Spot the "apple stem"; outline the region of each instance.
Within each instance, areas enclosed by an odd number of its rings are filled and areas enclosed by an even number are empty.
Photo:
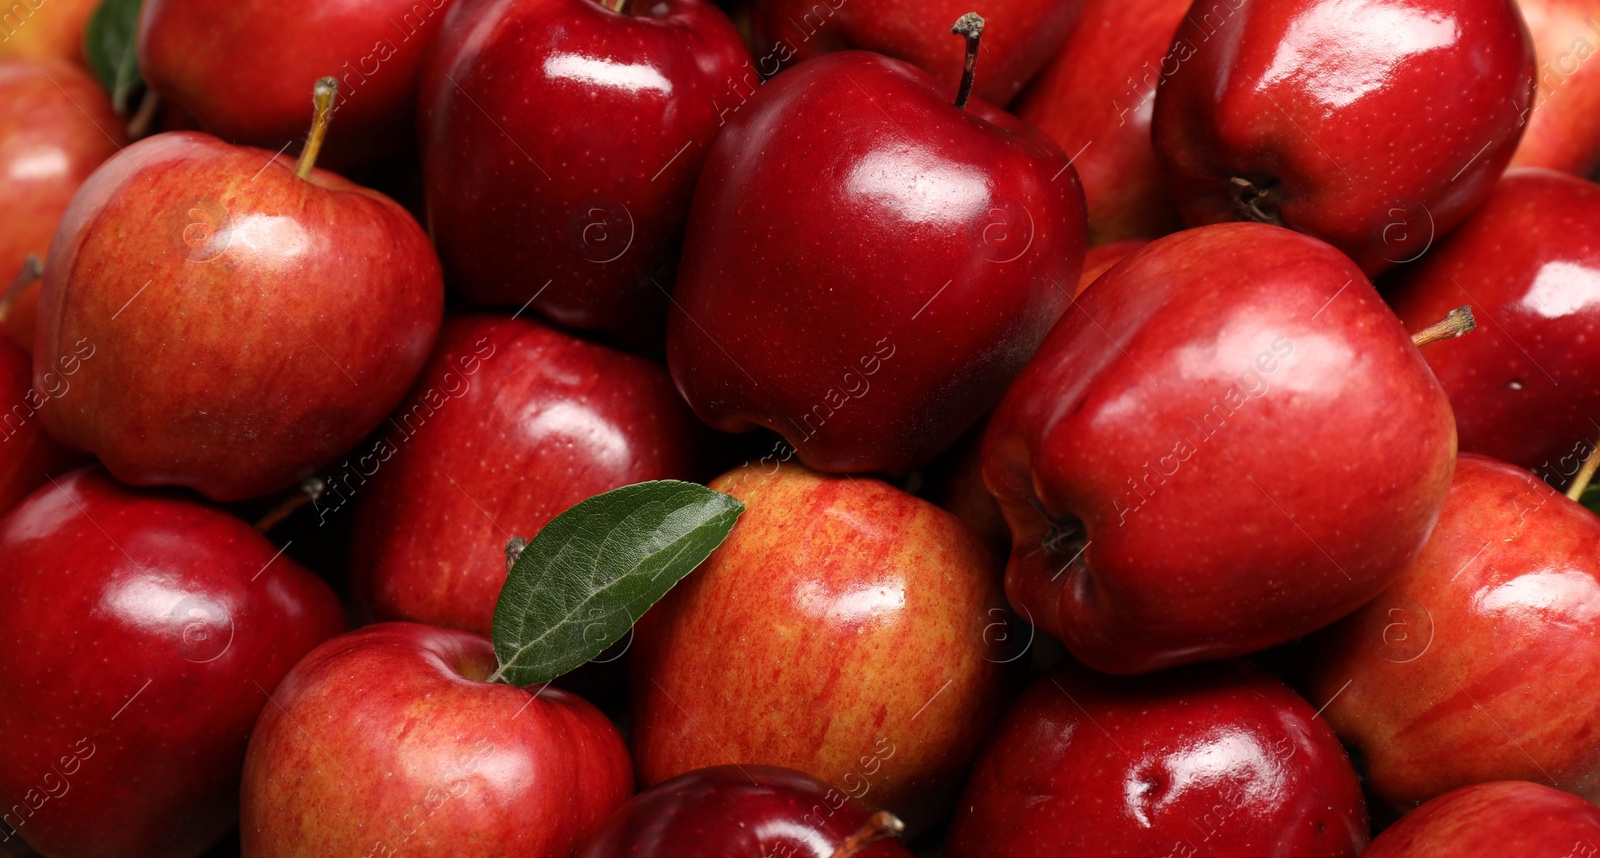
[[[254,529],[259,533],[265,535],[299,508],[320,498],[326,490],[326,483],[318,477],[311,476],[302,481],[298,489],[254,524]]]
[[[975,12],[969,12],[960,17],[951,29],[952,34],[963,36],[966,42],[966,51],[963,72],[958,92],[954,104],[958,109],[965,109],[972,90],[981,36],[985,25],[985,19]]]
[[[508,575],[528,545],[528,540],[521,536],[512,536],[506,545],[504,551],[506,562]]]
[[[631,5],[630,0],[618,0],[612,10],[618,14],[625,15],[631,14]]]
[[[139,140],[148,134],[161,103],[161,97],[152,89],[146,89],[138,109],[130,119],[125,132],[130,140]]]
[[[18,296],[32,283],[42,276],[42,264],[38,256],[30,253],[26,258],[17,274],[5,292],[0,298],[0,321],[4,321],[8,316]]]
[[[297,163],[296,174],[301,179],[308,178],[314,166],[331,120],[333,103],[338,87],[338,80],[331,76],[318,79],[314,86],[314,114],[309,136]]]
[[[1567,497],[1576,502],[1580,500],[1582,495],[1598,469],[1600,469],[1600,442],[1597,442],[1596,446],[1585,460],[1580,470],[1575,476],[1566,493]]]
[[[1412,335],[1412,340],[1415,346],[1420,347],[1439,341],[1461,336],[1474,330],[1477,324],[1469,306],[1461,306],[1450,311],[1445,318]]]
[[[865,824],[848,838],[831,854],[830,858],[852,858],[862,852],[872,844],[899,836],[905,828],[904,824],[898,817],[886,810],[879,810],[872,815]]]

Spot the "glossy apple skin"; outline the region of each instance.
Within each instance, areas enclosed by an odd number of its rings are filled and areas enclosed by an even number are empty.
[[[676,777],[640,794],[618,810],[576,854],[577,858],[692,858],[696,856],[791,856],[795,858],[831,858],[835,849],[867,823],[869,814],[842,792],[813,777],[791,769],[759,765],[725,765],[701,769]],[[860,858],[911,858],[911,851],[892,838],[855,853]]]
[[[506,533],[531,539],[551,518],[578,502],[616,487],[657,479],[695,480],[704,430],[677,395],[661,365],[584,341],[534,322],[476,315],[447,320],[433,355],[414,388],[389,423],[389,454],[360,494],[354,544],[353,587],[359,609],[379,619],[404,619],[490,634],[494,608],[506,576]]]
[[[83,56],[86,21],[98,4],[97,0],[16,0],[5,8],[4,18],[0,20],[0,60],[59,60],[82,66],[86,63]]]
[[[998,125],[950,105],[929,75],[897,60],[852,50],[806,62],[766,83],[718,135],[699,182],[668,330],[669,366],[681,392],[702,419],[725,432],[764,426],[782,434],[807,466],[827,472],[904,471],[928,463],[988,411],[1067,305],[1084,254],[1082,195],[1064,152],[1037,132],[993,110]]]
[[[420,94],[421,144],[430,226],[454,285],[473,302],[531,307],[562,326],[605,331],[631,341],[659,343],[672,279],[696,176],[723,118],[757,83],[744,42],[724,13],[705,0],[636,1],[633,13],[620,14],[594,0],[465,0],[446,20],[446,33],[429,57]],[[555,121],[552,117],[588,117],[586,121]]]
[[[339,80],[337,113],[320,158],[325,166],[343,168],[409,148],[414,136],[418,81],[427,46],[437,37],[453,0],[237,0],[221,4],[209,0],[145,0],[141,9],[137,49],[140,69],[150,87],[191,114],[204,130],[231,142],[298,153],[313,115],[310,97],[316,79],[330,75]]]
[[[734,762],[790,767],[808,773],[863,802],[895,812],[915,831],[937,817],[953,799],[961,773],[1001,712],[1017,665],[1004,650],[1005,610],[992,555],[955,516],[876,480],[818,475],[796,464],[736,468],[709,484],[744,501],[748,506],[726,542],[638,621],[631,656],[632,743],[641,784],[648,787],[697,768]]]
[[[1191,225],[1267,217],[1333,244],[1358,262],[1369,275],[1422,256],[1432,241],[1457,226],[1491,191],[1517,145],[1534,91],[1533,47],[1513,0],[1230,0],[1211,12],[1186,17],[1175,35],[1172,69],[1159,88],[1152,127],[1154,144],[1183,215]],[[1234,178],[1273,188],[1266,216],[1248,213]]]
[[[333,639],[311,653],[286,677],[252,734],[243,780],[241,823],[243,854],[252,856],[444,854],[466,858],[512,855],[542,858],[564,858],[632,793],[633,780],[625,744],[605,716],[581,698],[553,688],[533,689],[483,681],[496,669],[493,645],[480,635],[410,623],[381,623]]]
[[[1280,682],[1247,662],[1229,661],[1189,667],[1146,677],[1110,677],[1067,660],[1034,683],[1013,705],[980,758],[958,806],[946,848],[949,858],[1041,858],[1064,855],[1126,856],[1269,855],[1297,858],[1353,858],[1368,841],[1368,823],[1357,777],[1331,729],[1317,720],[1311,706]]]
[[[1097,245],[1135,238],[1155,238],[1178,230],[1183,224],[1153,149],[1150,127],[1155,97],[1163,72],[1176,59],[1167,56],[1179,23],[1191,6],[1189,0],[1085,0],[1079,21],[1060,50],[1014,106],[1019,117],[1051,135],[1072,158],[1086,196],[1089,244]]]
[[[1112,673],[1140,673],[1189,662],[1248,654],[1306,634],[1353,610],[1385,588],[1421,548],[1443,502],[1455,457],[1455,436],[1447,399],[1403,329],[1354,265],[1326,243],[1276,227],[1250,223],[1208,226],[1157,239],[1087,288],[1010,390],[992,420],[984,451],[984,479],[1006,513],[1014,541],[1005,586],[1012,605],[1089,666]]]
[[[9,285],[30,253],[44,259],[56,226],[76,189],[101,164],[127,143],[123,122],[115,114],[103,88],[81,68],[53,60],[0,62],[0,102],[8,106],[0,116],[0,208],[7,212],[5,227],[0,232],[0,290]],[[26,350],[32,351],[39,287],[34,285],[15,301],[0,327]]]
[[[965,54],[964,41],[949,32],[955,20],[976,8],[965,0],[943,0],[913,4],[857,2],[850,0],[754,0],[748,17],[759,71],[769,77],[794,63],[842,50],[866,50],[904,60],[928,72],[946,94],[954,94],[961,77]],[[987,18],[973,95],[997,105],[1006,105],[1050,61],[1074,27],[1086,0],[1012,0],[975,9]]]
[[[39,410],[54,407],[57,400],[71,393],[71,377],[62,366],[53,367],[50,375],[51,387],[41,389],[32,387],[32,361],[30,356],[8,342],[0,342],[0,403],[5,403],[0,414],[0,514],[9,509],[52,476],[60,476],[83,458],[59,446],[45,432],[39,416]],[[75,366],[81,359],[74,355],[68,357],[65,368]]]
[[[1488,458],[1462,455],[1442,517],[1423,551],[1392,585],[1369,604],[1309,640],[1299,682],[1313,702],[1331,701],[1323,715],[1365,767],[1370,791],[1401,812],[1457,787],[1490,780],[1519,779],[1550,783],[1594,801],[1600,798],[1600,737],[1594,734],[1593,713],[1600,708],[1600,648],[1590,631],[1600,585],[1600,519],[1525,471]]]
[[[1600,63],[1591,62],[1600,52],[1600,10],[1592,0],[1517,0],[1531,35],[1537,59],[1537,90],[1533,109],[1527,120],[1527,128],[1511,161],[1511,167],[1542,167],[1587,176],[1600,166]]]
[[[300,657],[345,627],[343,611],[331,590],[243,522],[177,494],[129,490],[94,468],[59,477],[12,510],[0,525],[0,641],[0,736],[1,833],[16,831],[35,848],[49,856],[198,856],[231,829],[237,816],[237,788],[249,733],[272,690]]]
[[[1129,239],[1091,248],[1086,255],[1083,269],[1077,282],[1074,297],[1080,296],[1092,283],[1114,266],[1144,247],[1149,241],[1142,239]]]
[[[301,181],[286,158],[190,131],[144,138],[90,176],[64,215],[46,263],[35,355],[35,385],[41,387],[43,368],[82,339],[98,350],[75,377],[71,396],[44,414],[46,428],[62,443],[95,453],[118,479],[135,485],[184,484],[219,502],[259,496],[295,484],[373,430],[404,396],[428,354],[442,318],[443,289],[439,266],[424,232],[395,202],[322,170]]]
[[[1600,359],[1600,305],[1592,301],[1594,284],[1600,281],[1600,247],[1592,238],[1600,217],[1600,187],[1579,177],[1532,169],[1508,172],[1482,207],[1417,263],[1400,270],[1387,292],[1392,306],[1408,328],[1418,329],[1457,306],[1471,305],[1479,326],[1470,336],[1432,344],[1423,354],[1452,401],[1462,450],[1487,455],[1525,467],[1558,486],[1575,474],[1597,431],[1591,419],[1600,414],[1600,386],[1594,385],[1592,369]]]
[[[1600,809],[1583,799],[1542,784],[1519,781],[1498,781],[1463,787],[1432,800],[1408,814],[1374,840],[1363,855],[1367,858],[1490,858],[1513,855],[1523,858],[1572,858],[1600,854]]]

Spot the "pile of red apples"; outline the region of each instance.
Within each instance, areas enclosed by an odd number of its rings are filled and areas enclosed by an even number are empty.
[[[1600,855],[1600,527],[1584,496],[1600,455],[1600,0],[931,0],[18,0],[0,14],[0,857],[53,858],[479,856],[630,858],[1580,858]],[[728,537],[600,656],[546,684],[504,682],[496,606],[518,548],[575,503],[658,479],[701,483],[744,504]],[[119,43],[125,90],[90,69]]]

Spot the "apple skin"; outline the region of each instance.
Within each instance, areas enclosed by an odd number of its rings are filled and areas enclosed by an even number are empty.
[[[992,110],[994,122],[953,106],[928,74],[898,60],[851,50],[808,61],[766,83],[734,116],[713,144],[696,195],[668,329],[668,364],[683,396],[705,422],[725,432],[764,426],[782,434],[807,466],[827,472],[904,471],[921,466],[949,447],[990,409],[1066,307],[1083,259],[1083,197],[1064,153],[1035,130]]]
[[[631,656],[632,743],[641,785],[650,787],[694,769],[731,762],[792,767],[827,782],[853,798],[889,809],[916,832],[947,808],[959,786],[959,777],[1004,707],[1019,661],[1001,652],[1008,626],[993,558],[967,526],[945,511],[873,479],[824,476],[794,464],[738,467],[709,484],[746,502],[747,508],[726,541],[637,622]]]
[[[243,777],[241,824],[243,854],[253,856],[446,854],[463,858],[515,855],[530,858],[567,858],[577,845],[632,794],[633,780],[626,747],[609,720],[583,699],[554,688],[532,689],[485,681],[497,667],[492,643],[480,635],[410,623],[380,623],[338,637],[313,650],[285,679],[252,734]]]
[[[1600,519],[1520,468],[1466,453],[1460,458],[1444,511],[1423,552],[1388,589],[1364,607],[1306,641],[1296,681],[1313,703],[1329,702],[1323,714],[1363,767],[1371,794],[1401,812],[1455,788],[1484,781],[1518,779],[1550,783],[1594,801],[1600,800],[1600,738],[1593,729],[1593,713],[1600,709],[1600,648],[1591,631],[1594,606],[1600,599]]]
[[[87,20],[98,5],[98,0],[15,0],[5,8],[4,18],[0,20],[0,60],[58,60],[85,67],[83,52]]]
[[[1600,65],[1589,61],[1600,52],[1600,11],[1591,0],[1518,0],[1518,5],[1529,29],[1538,61],[1536,99],[1523,136],[1511,161],[1511,167],[1541,167],[1587,176],[1600,166]]]
[[[8,106],[0,116],[0,209],[7,212],[5,229],[0,230],[0,291],[11,282],[30,253],[44,259],[58,221],[78,187],[101,164],[127,143],[123,121],[116,116],[104,89],[83,69],[53,60],[0,62],[0,102]],[[18,297],[0,324],[11,338],[31,353],[37,313],[38,289],[37,282]]]
[[[1520,858],[1580,858],[1600,854],[1600,810],[1586,800],[1541,784],[1522,781],[1497,781],[1466,786],[1436,798],[1411,812],[1375,839],[1363,854],[1364,858],[1497,858],[1511,854]]]
[[[1592,383],[1592,369],[1600,359],[1600,305],[1591,300],[1595,282],[1600,284],[1600,249],[1591,236],[1600,218],[1600,186],[1573,176],[1537,168],[1510,171],[1474,215],[1414,264],[1397,271],[1387,290],[1390,303],[1408,328],[1420,328],[1457,306],[1471,305],[1479,326],[1471,335],[1430,345],[1423,354],[1451,399],[1462,449],[1520,465],[1559,485],[1575,474],[1598,431],[1592,418],[1600,414],[1600,388]]]
[[[898,4],[844,0],[753,0],[748,18],[760,74],[770,77],[789,64],[844,50],[866,50],[904,60],[930,73],[941,85],[941,92],[953,95],[962,73],[965,54],[964,42],[950,34],[952,23],[975,7],[967,0]],[[976,9],[986,17],[979,68],[973,90],[975,96],[997,105],[1006,105],[1048,63],[1072,31],[1086,0],[1006,0]]]
[[[0,641],[0,736],[0,836],[15,832],[48,856],[196,856],[225,835],[237,819],[237,787],[252,725],[279,681],[301,656],[345,627],[344,613],[330,588],[241,521],[175,493],[140,491],[122,487],[96,468],[60,477],[13,509],[0,524]]]
[[[0,513],[7,511],[53,475],[60,475],[82,460],[81,456],[58,446],[45,432],[37,412],[53,406],[54,401],[71,393],[71,378],[64,368],[56,367],[49,373],[50,387],[42,389],[32,387],[32,358],[8,342],[0,341],[0,403],[6,403],[0,413]],[[72,356],[68,357],[66,368],[76,366]]]
[[[1031,685],[1010,709],[976,765],[957,809],[946,848],[947,858],[1042,858],[1065,855],[1121,856],[1270,855],[1298,858],[1353,858],[1368,841],[1368,822],[1357,776],[1331,729],[1317,720],[1312,707],[1282,683],[1252,665],[1237,660],[1198,665],[1144,677],[1110,677],[1066,660]]]
[[[35,356],[35,387],[42,387],[45,368],[81,340],[98,350],[73,380],[73,393],[43,415],[47,431],[64,444],[94,452],[118,479],[135,485],[174,484],[192,487],[213,500],[230,501],[262,495],[293,485],[361,439],[392,411],[425,361],[440,323],[444,291],[438,264],[425,234],[397,203],[323,170],[299,180],[290,161],[265,150],[231,146],[200,132],[174,132],[143,139],[95,172],[68,206],[46,262]]]
[[[1179,230],[1183,225],[1153,149],[1150,127],[1156,91],[1173,58],[1166,57],[1175,32],[1190,6],[1190,0],[1086,0],[1079,20],[1064,45],[1014,105],[1018,116],[1052,136],[1072,158],[1086,197],[1089,243],[1097,245],[1135,238],[1154,238]]]
[[[430,53],[420,94],[421,146],[430,226],[454,286],[474,302],[498,305],[527,305],[562,326],[606,331],[630,343],[659,345],[672,279],[696,176],[727,108],[740,98],[734,79],[754,78],[747,49],[727,15],[705,0],[635,1],[636,12],[620,14],[594,0],[465,0],[447,17],[445,34]],[[553,117],[593,117],[596,121],[553,121]]]
[[[696,479],[705,431],[675,392],[663,366],[596,345],[531,321],[475,315],[447,320],[433,355],[413,390],[389,423],[391,454],[360,492],[354,542],[352,583],[358,608],[379,619],[403,619],[490,634],[495,603],[506,578],[506,533],[532,539],[549,520],[579,501],[621,486],[657,479]]]
[[[1200,15],[1189,15],[1176,31],[1172,60],[1156,98],[1152,128],[1154,144],[1183,216],[1193,226],[1241,219],[1277,223],[1328,241],[1351,257],[1370,275],[1423,255],[1434,238],[1450,232],[1487,196],[1515,150],[1534,91],[1534,49],[1513,0],[1229,0]],[[1242,191],[1234,179],[1254,184]]]
[[[1091,248],[1086,254],[1084,265],[1076,286],[1074,297],[1080,296],[1092,283],[1118,263],[1130,256],[1150,242],[1143,239],[1129,239]]]
[[[454,0],[323,0],[292,2],[273,0],[145,0],[141,9],[137,46],[139,67],[149,87],[193,116],[204,130],[230,142],[299,153],[313,109],[309,97],[316,79],[333,75],[339,82],[336,119],[320,156],[324,166],[345,168],[408,148],[413,140],[418,80],[427,46],[442,30],[442,21]]]
[[[1086,290],[1011,388],[991,421],[983,455],[985,481],[1007,515],[1014,542],[1005,585],[1012,606],[1090,666],[1111,673],[1141,673],[1189,662],[1248,654],[1302,636],[1355,609],[1387,586],[1421,548],[1443,502],[1456,455],[1449,402],[1406,333],[1351,261],[1321,241],[1276,227],[1243,222],[1201,227],[1156,240],[1109,271]]]
[[[868,823],[869,814],[840,791],[804,773],[779,767],[755,765],[726,765],[701,769],[676,777],[638,795],[611,816],[598,832],[577,851],[576,858],[688,858],[692,856],[789,856],[793,858],[829,858],[844,841]],[[855,853],[855,858],[911,858],[912,853],[896,839],[888,839]]]

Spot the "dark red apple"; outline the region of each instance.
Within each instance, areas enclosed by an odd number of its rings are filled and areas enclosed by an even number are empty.
[[[1148,241],[1141,239],[1129,239],[1091,248],[1086,254],[1084,265],[1076,286],[1075,297],[1082,294],[1092,283],[1114,266],[1146,245]]]
[[[1357,776],[1331,730],[1317,719],[1312,707],[1282,683],[1244,661],[1225,661],[1141,677],[1110,677],[1082,668],[1068,660],[1035,682],[1011,708],[977,764],[959,804],[945,853],[950,858],[1045,858],[1052,856],[1293,856],[1297,858],[1353,858],[1368,841],[1368,822]]]
[[[1590,0],[1517,0],[1531,35],[1537,59],[1537,91],[1531,114],[1526,119],[1527,128],[1511,161],[1511,166],[1543,167],[1587,176],[1600,166],[1600,63],[1591,62],[1600,52],[1600,9]]]
[[[1518,781],[1499,781],[1466,786],[1432,800],[1408,814],[1372,842],[1363,858],[1500,858],[1507,855],[1523,858],[1583,858],[1600,854],[1600,809],[1583,799],[1540,784]]]
[[[432,854],[469,858],[514,855],[529,858],[564,858],[632,793],[633,778],[624,742],[604,715],[581,698],[553,688],[522,688],[486,680],[498,666],[491,642],[476,634],[409,623],[382,623],[341,636],[315,649],[285,678],[252,734],[243,777],[241,824],[242,853],[254,857]]]
[[[422,155],[430,226],[454,285],[475,302],[532,308],[563,326],[608,331],[631,342],[659,341],[691,193],[709,143],[745,86],[755,86],[748,52],[730,20],[707,0],[622,1],[617,7],[594,0],[465,0],[446,17],[444,35],[428,58],[420,98]]]
[[[1275,227],[1245,222],[1196,228],[1157,240],[1111,269],[1083,293],[1009,392],[992,419],[984,450],[984,479],[1007,515],[1014,542],[1005,585],[1011,604],[1091,667],[1114,673],[1138,673],[1189,662],[1247,654],[1304,635],[1353,610],[1385,588],[1422,547],[1444,500],[1456,452],[1449,402],[1407,334],[1352,262],[1321,241]]]
[[[1073,29],[1085,0],[1000,0],[977,7],[968,0],[951,0],[903,5],[843,0],[752,0],[748,17],[760,75],[769,77],[797,62],[835,51],[861,49],[905,60],[929,72],[947,94],[953,94],[964,63],[960,42],[948,38],[949,23],[975,8],[991,21],[983,33],[987,48],[983,71],[973,90],[982,100],[1004,106],[1046,65]]]
[[[72,381],[85,358],[93,359],[93,350],[86,345],[78,351],[59,356],[45,373],[46,388],[33,387],[32,359],[9,342],[0,341],[0,409],[0,470],[0,513],[6,511],[52,476],[59,476],[82,458],[58,446],[45,432],[38,413],[42,409],[58,407],[56,401],[71,394]]]
[[[338,131],[330,140],[324,158],[330,166],[345,167],[411,146],[419,76],[427,46],[442,30],[442,21],[454,0],[208,0],[143,0],[138,31],[138,60],[141,73],[153,90],[184,108],[204,130],[231,142],[297,153],[305,135],[308,93],[316,80],[329,75],[339,80]]]
[[[1083,198],[1062,150],[1019,121],[991,111],[992,122],[950,103],[938,81],[904,62],[853,50],[808,61],[766,83],[731,120],[715,142],[698,186],[668,330],[669,365],[680,390],[702,420],[725,432],[764,426],[782,434],[808,466],[828,472],[905,471],[927,463],[988,412],[1068,303],[1083,257]]]
[[[1185,219],[1193,225],[1244,219],[1285,226],[1331,242],[1370,274],[1420,257],[1435,238],[1450,231],[1487,197],[1518,144],[1534,94],[1534,52],[1514,0],[1230,0],[1224,3],[1198,2],[1178,29],[1155,103],[1153,140]]]
[[[531,539],[550,519],[581,500],[624,485],[659,479],[695,479],[704,430],[679,398],[661,365],[573,338],[541,324],[489,316],[470,316],[449,320],[414,390],[396,413],[373,458],[370,485],[352,485],[360,502],[354,541],[353,585],[359,607],[379,619],[407,619],[489,634],[495,605],[507,571],[504,547],[512,535]],[[331,494],[317,505],[331,511],[340,505]]]
[[[775,765],[802,770],[862,802],[892,810],[918,831],[950,806],[965,768],[1004,706],[1016,660],[1005,648],[1008,626],[993,558],[970,530],[951,514],[877,480],[819,475],[794,464],[738,467],[709,484],[746,502],[747,508],[725,543],[639,620],[631,651],[632,747],[641,784],[649,787],[698,768],[729,763]]]
[[[78,187],[101,163],[115,155],[127,141],[122,120],[117,117],[103,88],[82,69],[56,60],[0,62],[0,102],[7,106],[0,114],[0,209],[6,212],[4,229],[0,229],[0,290],[10,283],[30,254],[43,259],[62,214]],[[38,284],[13,297],[0,313],[0,327],[26,350],[31,351],[37,314]]]
[[[1177,56],[1169,52],[1175,31],[1190,6],[1190,0],[1085,0],[1079,21],[1055,57],[1019,99],[1015,109],[1021,118],[1051,135],[1073,159],[1073,164],[1082,182],[1087,204],[1089,242],[1096,245],[1134,238],[1156,238],[1183,226],[1152,146],[1150,126],[1157,87],[1177,64]]]
[[[896,819],[870,815],[841,791],[793,769],[758,765],[725,765],[696,770],[667,781],[634,797],[613,815],[576,854],[577,858],[687,858],[691,856],[787,856],[791,858],[911,858],[911,852],[892,838]]]
[[[61,60],[82,66],[84,62],[85,25],[92,12],[99,4],[99,0],[13,0],[0,17],[0,60],[24,59],[29,60]]]
[[[1478,211],[1416,264],[1399,270],[1388,295],[1396,312],[1409,327],[1421,327],[1455,306],[1470,305],[1479,323],[1473,335],[1431,345],[1423,354],[1451,399],[1463,451],[1485,454],[1529,469],[1558,486],[1574,475],[1600,429],[1600,387],[1593,383],[1593,368],[1600,359],[1600,247],[1592,237],[1600,218],[1600,185],[1566,174],[1530,169],[1510,172]]]
[[[73,381],[72,396],[43,414],[46,427],[61,442],[93,452],[124,483],[186,485],[217,501],[260,496],[293,485],[356,443],[394,409],[424,363],[441,321],[443,292],[439,266],[426,236],[411,217],[391,200],[322,170],[298,178],[294,163],[265,150],[232,146],[203,133],[175,132],[142,139],[93,174],[68,207],[46,263],[35,357],[35,387],[56,357],[85,342],[97,350]]]
[[[302,655],[344,627],[344,614],[330,589],[241,521],[179,495],[127,490],[96,469],[61,476],[9,512],[0,529],[0,710],[0,835],[17,835],[48,856],[197,856],[233,827],[238,810],[238,786],[249,732],[279,681]]]
[[[1513,779],[1536,781],[1600,801],[1600,740],[1593,717],[1600,708],[1600,644],[1591,633],[1600,597],[1600,518],[1521,469],[1483,457],[1461,456],[1444,511],[1423,552],[1390,587],[1364,607],[1308,640],[1299,683],[1352,751],[1373,795],[1402,812],[1458,787],[1486,781]]]

